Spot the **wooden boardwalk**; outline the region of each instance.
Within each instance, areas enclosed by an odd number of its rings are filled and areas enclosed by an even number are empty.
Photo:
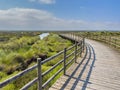
[[[77,63],[75,63],[67,70],[66,75],[61,76],[49,89],[50,90],[120,90],[120,53],[117,52],[105,45],[101,43],[94,41],[90,40],[86,40],[86,42],[89,44],[86,44],[87,47],[85,55],[84,56],[83,55],[84,59],[79,58],[77,59]]]

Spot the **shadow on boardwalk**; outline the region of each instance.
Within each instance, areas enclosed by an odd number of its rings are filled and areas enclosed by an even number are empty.
[[[69,67],[67,71],[66,70],[66,75],[61,76],[50,88],[49,90],[120,90],[120,54],[109,47],[108,47],[103,44],[102,43],[91,40],[86,40],[86,42],[88,42],[92,45],[91,47],[88,43],[87,48],[88,46],[87,51],[88,52],[87,54],[84,58],[83,56],[84,59],[81,60],[80,58],[77,59],[77,63],[75,63]],[[95,49],[95,51],[93,50]],[[94,46],[94,49],[93,48]]]
[[[84,57],[80,63],[77,63],[78,65],[72,73],[71,75],[67,75],[66,73],[66,75],[68,78],[60,89],[60,90],[64,90],[68,84],[69,84],[71,79],[74,79],[75,80],[73,84],[71,84],[72,86],[70,90],[74,90],[77,86],[79,81],[80,82],[84,82],[83,83],[81,87],[81,90],[86,90],[86,88],[89,82],[90,85],[91,83],[89,81],[92,71],[92,70],[94,66],[95,61],[96,59],[95,52],[92,46],[88,45],[88,48],[86,50],[87,52]],[[82,76],[87,67],[88,66],[90,67],[88,72],[86,76],[86,79],[84,80],[81,79]],[[85,59],[86,61],[82,69],[78,75],[76,76],[78,77],[74,77],[75,73],[79,71],[78,70],[81,66],[83,63]],[[92,60],[91,65],[87,65],[89,64],[90,60],[91,62]]]

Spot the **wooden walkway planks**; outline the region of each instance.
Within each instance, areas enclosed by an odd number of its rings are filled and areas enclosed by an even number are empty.
[[[67,71],[66,75],[61,76],[61,78],[56,81],[49,90],[120,90],[120,53],[119,53],[108,47],[98,42],[90,40],[85,41],[89,43],[90,43],[87,50],[88,52],[87,56],[86,57],[83,61],[79,58],[77,59],[77,63],[73,64]],[[91,45],[93,46],[91,47],[90,45]],[[91,51],[91,56],[90,54]]]

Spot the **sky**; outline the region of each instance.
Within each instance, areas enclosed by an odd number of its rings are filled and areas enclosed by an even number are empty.
[[[78,30],[111,30],[120,31],[120,0],[0,0],[0,30],[64,30]]]

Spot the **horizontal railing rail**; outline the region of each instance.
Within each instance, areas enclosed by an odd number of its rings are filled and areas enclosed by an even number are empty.
[[[27,89],[37,82],[38,82],[38,90],[43,90],[41,89],[46,88],[47,85],[59,74],[63,71],[64,71],[64,76],[66,73],[66,69],[68,65],[74,61],[75,62],[76,62],[76,58],[80,55],[81,57],[81,55],[84,50],[84,38],[82,39],[78,37],[75,37],[74,35],[74,37],[68,34],[61,34],[60,36],[65,38],[70,39],[75,41],[75,44],[67,48],[66,48],[55,55],[52,56],[48,58],[43,61],[42,62],[40,58],[37,59],[37,61],[38,63],[31,67],[25,70],[10,78],[0,83],[0,88],[4,87],[5,86],[18,78],[31,71],[37,68],[37,70],[38,76],[32,80],[30,81],[25,85],[21,88],[21,90],[25,90]],[[61,55],[64,57],[60,60],[50,68],[44,72],[42,74],[42,65],[47,63],[48,62],[49,62],[60,56]],[[44,77],[45,76],[55,69],[58,66],[61,65],[63,66],[59,68],[59,71],[58,69],[56,73],[55,71],[55,74],[51,76],[43,83],[42,81]]]
[[[65,51],[62,51],[58,53],[57,54],[50,57],[41,62],[43,64],[55,58],[63,53]]]
[[[4,87],[5,86],[11,82],[22,76],[27,73],[35,69],[36,67],[37,69],[37,64],[23,71],[12,77],[6,80],[1,83],[0,84],[0,88]]]
[[[104,42],[110,45],[111,46],[116,47],[114,48],[120,49],[120,37],[116,37],[108,36],[101,36],[97,35],[99,36],[90,36],[86,38],[88,38],[100,41]]]
[[[48,70],[43,73],[42,76],[44,76],[50,72],[56,67],[64,61],[65,60],[60,60],[58,63],[53,66]]]

